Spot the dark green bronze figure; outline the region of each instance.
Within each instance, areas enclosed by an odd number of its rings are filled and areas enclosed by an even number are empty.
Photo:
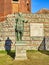
[[[22,39],[24,28],[24,23],[26,22],[27,24],[27,21],[24,17],[22,13],[18,13],[18,15],[15,20],[16,20],[15,30],[17,41],[21,41]]]

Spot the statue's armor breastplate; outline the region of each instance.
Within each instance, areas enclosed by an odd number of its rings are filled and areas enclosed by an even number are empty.
[[[17,26],[17,30],[19,31],[23,31],[24,27],[24,24],[22,20],[20,19],[18,19]]]

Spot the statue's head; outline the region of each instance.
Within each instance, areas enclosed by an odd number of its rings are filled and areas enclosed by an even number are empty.
[[[20,16],[23,14],[20,12],[17,14]]]

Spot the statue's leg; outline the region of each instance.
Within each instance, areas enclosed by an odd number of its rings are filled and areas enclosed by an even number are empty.
[[[17,41],[17,32],[15,32],[16,39]]]
[[[17,33],[17,42],[19,40],[18,37],[18,30]]]
[[[19,31],[18,31],[14,34],[16,34],[16,40],[19,41]]]
[[[20,32],[20,40],[22,40],[22,39],[23,34],[21,30]]]
[[[17,36],[19,42],[20,38],[20,33],[19,30],[17,35],[18,37]]]

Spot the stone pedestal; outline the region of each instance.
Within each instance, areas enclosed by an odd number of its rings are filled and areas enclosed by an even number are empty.
[[[17,41],[15,45],[16,52],[15,53],[15,60],[26,60],[27,58],[26,52],[26,48],[25,45],[26,47],[26,42],[22,41]]]

